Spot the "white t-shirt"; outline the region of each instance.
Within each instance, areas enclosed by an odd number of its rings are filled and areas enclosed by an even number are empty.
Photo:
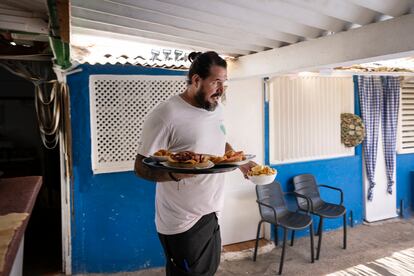
[[[165,102],[158,105],[148,116],[145,121],[139,146],[138,153],[144,156],[148,156],[160,149],[167,149],[173,152],[189,150],[198,153],[221,155],[225,154],[225,129],[223,123],[223,108],[219,104],[215,111],[209,111],[192,106],[177,95],[170,98]],[[204,215],[221,210],[224,198],[223,192],[224,174],[213,174],[199,175],[176,182],[172,181],[156,183],[156,225],[158,233],[169,235],[181,233],[190,229]]]

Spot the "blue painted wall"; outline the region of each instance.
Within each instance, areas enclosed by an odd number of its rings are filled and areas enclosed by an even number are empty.
[[[400,203],[403,199],[403,214],[405,218],[413,214],[414,208],[414,154],[397,154],[396,167],[397,195],[397,208],[400,209]]]
[[[130,66],[92,65],[81,65],[82,72],[68,76],[71,98],[71,117],[73,136],[73,164],[74,168],[72,222],[72,273],[132,271],[150,267],[164,266],[163,253],[157,237],[154,221],[154,206],[155,184],[136,178],[133,172],[114,173],[93,175],[91,167],[91,151],[89,97],[89,75],[94,74],[136,74],[159,75],[182,75],[186,72]],[[362,165],[361,146],[356,148],[356,156],[296,163],[273,166],[279,171],[277,179],[281,182],[284,191],[292,190],[292,178],[296,175],[304,173],[314,174],[319,183],[341,188],[344,192],[345,205],[353,214],[354,224],[362,223],[363,216]],[[406,210],[413,206],[413,189],[411,185],[410,171],[414,170],[414,154],[397,156],[397,201],[404,199]],[[329,201],[339,202],[338,192],[322,189],[322,196]],[[342,223],[340,219],[325,221],[325,231],[340,227]],[[265,145],[268,150],[268,120],[266,120]],[[359,104],[356,96],[355,101],[355,112],[359,115]],[[268,117],[268,106],[265,102],[265,113]],[[294,206],[293,198],[288,202]],[[298,233],[299,237],[306,233]],[[269,156],[264,159],[268,162]]]
[[[93,65],[81,65],[82,72],[67,76],[71,95],[71,117],[73,137],[73,170],[72,247],[72,273],[132,271],[150,267],[164,266],[164,255],[156,233],[154,218],[154,210],[155,184],[137,178],[132,171],[128,172],[93,175],[91,165],[91,146],[89,100],[89,75],[94,74],[125,74],[166,75],[182,75],[187,72],[131,66]]]

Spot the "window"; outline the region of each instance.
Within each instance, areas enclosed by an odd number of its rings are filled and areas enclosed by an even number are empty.
[[[306,77],[277,77],[270,80],[269,87],[270,160],[271,164],[294,162],[330,158],[344,156],[354,155],[354,148],[347,148],[341,142],[340,115],[345,112],[354,113],[354,99],[353,82],[351,77],[330,77],[308,76]]]
[[[398,153],[414,153],[414,80],[412,79],[401,82],[400,105],[399,121],[398,134]]]

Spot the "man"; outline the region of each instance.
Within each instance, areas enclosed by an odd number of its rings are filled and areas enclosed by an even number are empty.
[[[228,150],[232,149],[225,139],[225,129],[223,123],[223,113],[220,101],[225,89],[224,83],[227,79],[227,64],[215,51],[205,53],[190,53],[189,58],[192,62],[188,75],[188,87],[182,94],[174,96],[157,106],[148,116],[145,122],[135,165],[136,174],[142,178],[157,182],[156,193],[156,227],[167,259],[166,270],[166,275],[214,275],[220,262],[221,242],[219,227],[216,215],[223,206],[223,196],[224,174],[217,174],[195,175],[170,173],[149,168],[142,164],[142,159],[161,149],[167,149],[173,152],[190,151],[221,156]],[[239,168],[245,176],[247,172],[255,163],[251,162]]]

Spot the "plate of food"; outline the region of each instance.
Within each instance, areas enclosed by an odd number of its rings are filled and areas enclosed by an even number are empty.
[[[244,152],[243,151],[239,151],[229,150],[222,156],[212,156],[209,158],[216,166],[227,165],[234,165],[238,166],[243,165],[247,163],[256,156],[252,154],[244,154]]]
[[[159,162],[163,162],[167,161],[169,156],[173,153],[168,150],[162,149],[160,149],[152,155],[151,154],[151,158]]]
[[[167,161],[160,163],[167,167],[173,168],[190,169],[207,169],[213,167],[214,163],[209,160],[209,156],[202,154],[198,154],[191,151],[184,151],[169,155]]]
[[[261,165],[257,165],[253,167],[247,172],[247,175],[250,181],[257,185],[263,185],[272,183],[276,177],[277,173],[277,170],[268,166]]]
[[[166,171],[179,173],[196,174],[210,174],[221,173],[231,171],[237,168],[237,166],[222,166],[216,167],[213,162],[209,160],[210,155],[206,154],[200,154],[189,151],[184,151],[171,154],[166,161],[158,161],[151,157],[144,158],[142,161],[145,165],[155,169]]]

